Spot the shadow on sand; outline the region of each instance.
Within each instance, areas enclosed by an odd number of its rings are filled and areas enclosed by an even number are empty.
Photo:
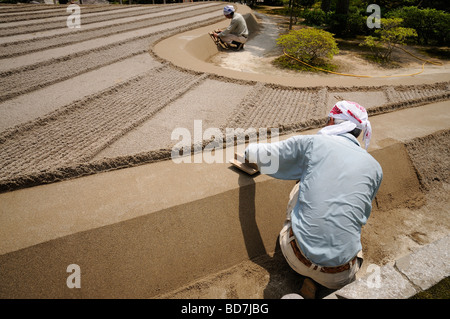
[[[298,293],[305,278],[292,270],[285,260],[279,245],[278,236],[274,252],[268,252],[263,242],[256,220],[256,207],[255,203],[256,193],[256,185],[252,177],[240,172],[238,182],[240,186],[239,193],[239,218],[248,256],[251,261],[263,268],[267,271],[270,277],[269,281],[264,290],[263,298],[268,299],[279,299],[287,294],[294,293]],[[315,297],[322,298],[333,292],[333,290],[320,286]],[[284,210],[279,212],[274,212],[274,214],[284,214]]]

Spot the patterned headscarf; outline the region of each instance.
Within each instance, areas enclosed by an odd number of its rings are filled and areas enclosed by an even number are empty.
[[[365,143],[365,150],[369,147],[372,131],[371,125],[368,119],[368,114],[365,108],[359,105],[358,103],[349,101],[338,101],[334,106],[330,112],[329,117],[340,120],[345,121],[339,124],[327,126],[320,130],[317,134],[332,135],[336,135],[345,133],[350,132],[354,129],[357,128],[361,129],[363,133],[363,140]]]
[[[224,15],[228,15],[234,12],[235,12],[235,10],[234,6],[230,5],[228,5],[224,7],[223,11]]]

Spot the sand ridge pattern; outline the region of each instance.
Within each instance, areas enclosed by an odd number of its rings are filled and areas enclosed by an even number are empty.
[[[434,101],[445,100],[450,97],[449,86],[447,82],[431,85],[427,84],[421,85],[399,86],[395,87],[389,86],[382,86],[369,88],[356,86],[350,88],[328,87],[319,87],[303,89],[290,88],[267,84],[259,84],[255,86],[255,91],[252,96],[248,98],[231,118],[228,127],[238,127],[243,129],[265,127],[263,128],[277,127],[282,131],[289,132],[317,127],[324,124],[330,105],[341,99],[351,99],[355,94],[373,95],[372,101],[366,101],[365,106],[369,114],[377,114]]]
[[[65,20],[56,30],[52,30],[12,37],[5,37],[3,41],[0,40],[0,47],[2,50],[0,57],[8,57],[26,54],[46,49],[52,48],[107,36],[131,31],[168,23],[187,18],[186,11],[191,12],[196,15],[217,12],[217,7],[213,6],[202,8],[198,8],[192,5],[187,8],[185,8],[148,14],[141,16],[134,16],[131,18],[118,18],[114,20],[107,20],[104,22],[94,23],[85,25],[83,19],[83,27],[75,32],[65,27]],[[36,28],[47,28],[47,23],[45,26],[37,25]],[[110,17],[101,17],[101,20]],[[97,16],[92,19],[98,19]]]
[[[299,131],[323,125],[330,104],[339,97],[351,99],[363,95],[372,97],[366,106],[372,115],[450,98],[448,81],[431,85],[355,87],[320,87],[298,88],[218,77],[207,73],[188,71],[170,64],[152,54],[151,47],[160,40],[184,31],[224,21],[221,11],[223,3],[199,2],[190,4],[130,6],[82,6],[82,28],[75,32],[66,32],[65,25],[57,26],[57,19],[66,18],[65,6],[55,6],[50,11],[48,6],[16,6],[15,10],[0,6],[0,58],[2,62],[0,88],[0,192],[66,179],[113,169],[127,167],[170,158],[171,143],[154,141],[155,149],[138,151],[128,154],[110,152],[107,159],[97,155],[119,141],[126,142],[132,132],[141,125],[150,121],[161,111],[179,101],[189,92],[203,93],[218,82],[242,86],[242,97],[230,102],[230,111],[218,127],[249,128],[263,128],[278,127],[283,132]],[[67,92],[76,93],[80,76],[88,78],[98,70],[112,69],[120,64],[124,67],[133,57],[142,57],[145,61],[139,74],[118,79],[109,79],[109,86],[92,94],[83,93],[68,103],[59,106],[58,99],[48,95],[44,102],[50,106],[40,111],[34,98],[44,89],[50,89],[61,83],[67,83]],[[181,110],[172,116],[179,124],[184,119]],[[24,105],[17,106],[19,99],[29,97]],[[207,115],[203,115],[202,120],[208,120]],[[33,116],[25,114],[33,110]],[[47,24],[47,17],[53,21]],[[90,78],[93,84],[96,78]]]
[[[184,8],[182,4],[171,7],[159,7],[155,6],[149,7],[132,6],[121,9],[114,9],[114,11],[109,11],[103,10],[99,12],[97,10],[93,10],[91,6],[81,6],[83,15],[83,26],[87,26],[92,27],[88,24],[100,23],[104,21],[114,21],[111,19],[121,19],[134,17],[136,20],[144,18],[149,14],[162,16],[167,15],[172,15],[171,10],[179,10]],[[49,30],[66,28],[67,12],[61,8],[60,16],[45,18],[45,24],[41,21],[36,21],[22,20],[23,16],[19,17],[19,21],[0,24],[0,36],[6,36],[22,34],[28,34],[32,32],[41,32]],[[185,5],[187,10],[192,10],[196,8],[194,5]]]

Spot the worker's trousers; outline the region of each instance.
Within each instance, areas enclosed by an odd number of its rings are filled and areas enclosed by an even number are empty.
[[[233,42],[231,41],[235,41],[241,43],[245,43],[247,42],[247,38],[243,36],[239,36],[232,34],[227,34],[229,35],[221,36],[222,41],[229,44]]]
[[[311,262],[311,266],[307,266],[297,258],[291,245],[291,241],[296,239],[290,236],[291,220],[291,213],[298,200],[299,183],[297,183],[291,191],[289,204],[288,204],[286,220],[280,233],[279,240],[281,249],[286,260],[292,269],[301,275],[308,277],[320,284],[331,289],[339,289],[355,280],[355,276],[359,269],[363,261],[361,250],[357,255],[357,259],[355,263],[351,264],[350,269],[335,273],[328,273],[321,271],[322,267]],[[299,246],[296,242],[298,248],[304,257],[303,251],[302,253]]]

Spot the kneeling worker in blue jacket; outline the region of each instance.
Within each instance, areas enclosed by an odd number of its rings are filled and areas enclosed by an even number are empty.
[[[355,280],[355,276],[362,264],[361,228],[367,221],[370,215],[373,201],[381,183],[383,174],[380,164],[367,152],[372,132],[367,111],[357,103],[348,101],[338,101],[330,112],[327,125],[315,135],[300,135],[275,143],[251,143],[245,151],[246,159],[258,165],[264,174],[263,165],[268,161],[261,161],[267,153],[278,158],[278,169],[267,174],[275,178],[286,180],[298,180],[290,195],[285,223],[279,235],[280,246],[285,258],[292,269],[306,278],[300,293],[306,298],[314,298],[318,283],[330,289],[338,289]],[[365,150],[361,146],[357,139],[362,131]]]

